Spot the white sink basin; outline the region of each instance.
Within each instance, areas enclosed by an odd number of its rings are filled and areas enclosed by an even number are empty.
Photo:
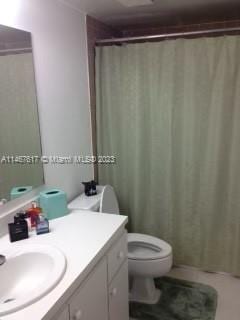
[[[0,266],[0,316],[2,316],[14,312],[27,306],[33,303],[51,291],[58,283],[62,278],[66,269],[66,261],[65,257],[61,251],[54,247],[45,245],[20,245],[4,252],[0,252],[6,256],[6,262]]]

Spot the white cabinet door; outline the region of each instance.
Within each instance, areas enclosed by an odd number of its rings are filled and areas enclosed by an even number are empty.
[[[113,279],[109,287],[109,320],[129,320],[128,291],[128,264],[127,259]]]
[[[106,258],[101,262],[100,262],[85,281],[80,287],[74,295],[70,302],[70,320],[108,320],[108,300],[107,277],[107,267]]]
[[[125,231],[124,233],[113,246],[109,251],[108,255],[108,282],[110,283],[117,272],[126,259],[128,250],[127,245],[127,234]]]
[[[60,312],[57,316],[56,316],[51,320],[69,320],[69,313],[68,306],[66,306],[64,310]]]

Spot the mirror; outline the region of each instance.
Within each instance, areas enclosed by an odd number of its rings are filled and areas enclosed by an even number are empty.
[[[41,144],[37,102],[32,48],[31,33],[0,25],[0,206],[7,202],[23,195],[44,183],[43,168],[41,161]]]

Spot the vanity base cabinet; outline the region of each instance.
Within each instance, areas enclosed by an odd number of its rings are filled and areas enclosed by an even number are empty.
[[[70,309],[70,320],[82,320],[80,319],[89,320],[108,320],[108,308],[107,285],[107,263],[105,258],[92,272],[90,275],[81,286],[79,290],[76,292],[69,305]]]
[[[69,320],[69,309],[67,305],[64,310],[59,313],[53,320]]]
[[[128,297],[128,272],[127,249],[127,235],[125,231],[117,240],[98,264],[93,269],[69,300],[65,309],[52,319],[50,320],[129,320]]]
[[[113,279],[109,287],[109,320],[128,320],[129,318],[128,297],[128,262],[126,259],[124,263],[122,266],[115,277]]]

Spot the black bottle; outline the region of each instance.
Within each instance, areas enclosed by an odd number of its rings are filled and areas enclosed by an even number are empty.
[[[29,237],[28,232],[28,225],[26,219],[25,220],[26,216],[24,213],[18,213],[14,218],[14,223],[9,223],[8,225],[10,241],[13,242],[25,239]]]

